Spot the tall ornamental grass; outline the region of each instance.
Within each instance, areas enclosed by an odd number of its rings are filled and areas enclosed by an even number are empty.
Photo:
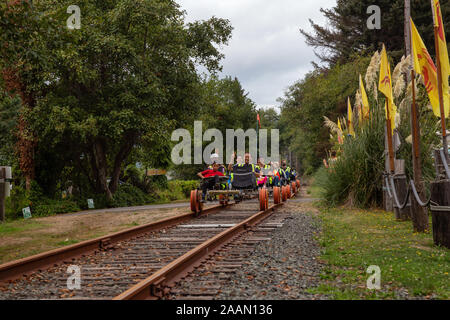
[[[371,113],[372,117],[364,124],[360,130],[356,129],[356,138],[347,136],[343,145],[340,146],[340,153],[338,153],[338,159],[330,169],[321,168],[316,175],[316,183],[323,189],[322,197],[331,205],[338,205],[346,202],[350,205],[361,207],[368,207],[377,206],[382,203],[382,173],[385,167],[384,162],[384,110],[378,109]]]
[[[355,133],[355,138],[347,135],[343,144],[338,143],[337,136],[343,136],[348,132],[345,119],[340,119],[344,131],[341,131],[331,119],[325,118],[325,126],[329,128],[332,134],[331,139],[334,144],[333,150],[337,151],[338,159],[331,169],[320,168],[315,177],[316,184],[322,188],[322,196],[329,205],[337,205],[346,204],[362,208],[381,207],[382,203],[382,196],[383,174],[385,170],[385,119],[384,96],[377,91],[378,74],[380,59],[378,52],[373,55],[364,79],[371,109],[369,118],[359,124],[357,113],[354,111]],[[406,81],[406,76],[409,72],[410,59],[403,57],[401,61],[394,69],[393,76],[394,92],[394,99],[398,108],[398,115],[396,119],[396,129],[400,137],[401,145],[396,154],[396,159],[404,159],[406,177],[413,180],[410,112],[412,97],[412,83]],[[421,76],[416,76],[417,107],[420,115],[421,135],[421,142],[420,147],[422,152],[421,161],[423,180],[428,183],[434,179],[434,174],[432,150],[439,147],[439,138],[436,134],[439,129],[439,120],[433,115]],[[358,91],[355,105],[361,105],[361,97]]]

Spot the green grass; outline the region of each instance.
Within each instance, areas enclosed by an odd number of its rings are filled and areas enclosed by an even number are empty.
[[[126,227],[130,228],[134,227],[139,226],[139,223],[136,221],[132,221],[132,222],[120,225],[122,226],[120,227]]]
[[[334,299],[397,299],[396,293],[400,289],[406,289],[410,296],[428,297],[438,299],[450,299],[449,277],[450,267],[450,250],[434,246],[431,233],[424,234],[412,233],[412,222],[399,222],[394,219],[394,214],[378,210],[366,210],[335,208],[331,209],[321,207],[320,217],[324,228],[319,240],[323,250],[321,259],[325,261],[326,265],[321,275],[323,283],[311,292],[327,294]],[[370,275],[365,272],[370,265],[378,265],[381,269],[381,290],[368,290],[365,285]]]
[[[65,246],[75,244],[79,242],[78,240],[70,239],[62,241],[55,243],[59,246]]]
[[[321,187],[314,185],[312,185],[312,186],[308,188],[307,193],[309,195],[313,198],[321,198],[323,193],[323,189]]]
[[[15,221],[9,221],[2,223],[0,223],[0,235],[4,235],[13,234],[20,232],[27,231],[43,227],[44,225],[45,224],[31,220],[17,220]]]

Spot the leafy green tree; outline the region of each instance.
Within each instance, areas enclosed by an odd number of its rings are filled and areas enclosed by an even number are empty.
[[[19,97],[15,96],[11,97],[5,92],[0,91],[0,165],[5,166],[10,166],[16,163],[13,151],[11,152],[14,148],[14,144],[16,140],[15,133],[15,129],[17,125],[18,118],[21,105],[21,101]]]
[[[260,116],[261,120],[261,125],[263,129],[267,129],[269,130],[274,129],[278,129],[279,127],[280,115],[275,108],[271,107],[270,108],[264,109],[260,109],[258,112]]]
[[[202,90],[198,100],[200,108],[195,120],[203,121],[203,131],[214,128],[222,132],[224,140],[226,136],[226,129],[240,129],[247,130],[252,128],[256,129],[256,104],[250,99],[237,78],[232,78],[228,76],[220,80],[216,75],[203,80]],[[196,173],[205,168],[204,165],[181,165],[174,168],[177,177],[185,179],[192,179],[196,178]],[[191,132],[191,136],[193,136],[193,122],[187,127]],[[210,143],[204,142],[204,147]],[[224,158],[225,163],[230,160]]]
[[[237,78],[226,77],[221,80],[214,76],[205,82],[205,89],[201,109],[201,118],[209,128],[214,128],[218,129],[225,135],[225,129],[241,129],[256,128],[256,104],[250,99]]]
[[[52,56],[45,48],[46,44],[55,40],[54,36],[59,32],[51,26],[49,19],[44,18],[42,13],[34,9],[31,1],[21,0],[10,0],[0,3],[0,41],[2,45],[0,49],[0,65],[2,88],[10,95],[18,94],[21,99],[22,107],[18,122],[17,138],[14,149],[18,157],[19,166],[26,180],[27,191],[31,189],[31,182],[35,176],[35,167],[34,158],[37,139],[23,113],[35,107],[38,97],[43,95],[43,86]],[[57,41],[52,43],[56,45]]]
[[[198,110],[197,97],[200,91],[200,79],[196,71],[196,64],[205,65],[212,73],[220,69],[219,62],[223,56],[215,46],[227,43],[232,29],[228,21],[214,17],[209,20],[186,24],[180,6],[171,0],[142,1],[122,0],[111,0],[105,1],[83,0],[76,2],[81,10],[81,30],[68,30],[65,25],[68,15],[65,10],[73,3],[69,1],[44,0],[34,3],[32,10],[23,10],[17,13],[17,21],[36,21],[37,28],[54,31],[47,39],[31,30],[23,31],[9,25],[6,17],[2,22],[8,26],[9,37],[4,38],[12,51],[13,39],[17,34],[30,39],[28,47],[18,48],[13,52],[25,51],[25,62],[32,65],[32,59],[26,60],[27,56],[52,57],[45,60],[47,67],[35,71],[40,85],[35,105],[26,112],[26,119],[39,139],[39,144],[36,157],[41,162],[36,165],[44,175],[37,174],[43,179],[52,169],[59,173],[67,166],[85,174],[94,191],[104,193],[111,200],[118,187],[118,181],[124,165],[134,148],[139,147],[150,150],[167,141],[170,131],[186,122]],[[49,180],[48,185],[55,184]]]
[[[299,81],[290,87],[285,94],[285,98],[279,99],[281,106],[281,115],[280,124],[281,148],[285,150],[291,150],[296,153],[302,164],[303,171],[310,174],[322,164],[322,159],[326,157],[326,152],[330,149],[329,130],[323,125],[324,115],[333,120],[347,113],[347,98],[355,96],[358,85],[359,74],[364,74],[370,59],[365,57],[359,57],[353,62],[332,67],[327,73],[316,70],[308,74],[303,80]]]

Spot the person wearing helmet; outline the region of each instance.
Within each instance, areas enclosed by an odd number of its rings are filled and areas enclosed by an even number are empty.
[[[207,191],[213,189],[219,179],[217,178],[224,175],[223,173],[219,171],[219,164],[215,163],[212,164],[212,169],[208,169],[198,173],[198,175],[202,180],[201,188],[202,190],[202,202],[206,202],[206,197]]]
[[[276,187],[280,187],[281,177],[281,171],[279,166],[279,162],[273,162],[272,166],[273,172],[273,180],[272,185]]]
[[[284,161],[281,161],[280,176],[281,184],[284,185],[288,184],[289,183],[291,167],[290,169],[286,163],[286,160],[282,160]]]

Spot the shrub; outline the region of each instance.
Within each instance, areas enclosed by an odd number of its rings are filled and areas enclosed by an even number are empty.
[[[191,190],[195,189],[199,186],[199,182],[194,180],[192,181],[174,180],[176,181],[169,181],[167,189],[163,190],[160,189],[157,193],[160,202],[183,200],[190,197]]]
[[[357,138],[353,138],[347,137],[344,144],[342,145],[340,154],[332,169],[328,170],[323,169],[316,174],[316,183],[323,188],[323,198],[331,205],[337,205],[347,201],[352,205],[360,207],[368,207],[381,205],[382,199],[382,175],[385,166],[384,153],[384,110],[381,109],[373,110],[371,120],[366,123],[361,130],[356,131]]]
[[[6,219],[16,219],[22,215],[22,209],[26,207],[31,206],[31,200],[29,199],[29,195],[26,191],[22,186],[13,186],[10,197],[6,198],[6,203],[5,207],[6,211]]]
[[[139,188],[129,184],[124,184],[118,187],[118,191],[114,194],[112,203],[110,204],[114,207],[120,207],[135,206],[148,204],[154,201],[154,198],[145,193]]]
[[[62,200],[60,201],[53,200],[51,204],[40,204],[32,207],[32,215],[41,217],[54,215],[58,214],[75,212],[80,211],[80,208],[75,201]]]
[[[185,197],[190,197],[190,194],[191,190],[195,189],[198,187],[199,183],[198,181],[193,180],[191,181],[178,181],[179,185],[180,185],[181,191]]]
[[[38,216],[40,217],[53,215],[61,213],[66,213],[80,211],[80,208],[75,201],[65,200],[54,200],[44,196],[40,187],[35,181],[32,181],[30,191],[26,191],[22,186],[14,186],[11,192],[11,196],[6,199],[6,213],[7,219],[16,219],[23,216],[22,209],[26,207],[30,207],[32,216]]]

